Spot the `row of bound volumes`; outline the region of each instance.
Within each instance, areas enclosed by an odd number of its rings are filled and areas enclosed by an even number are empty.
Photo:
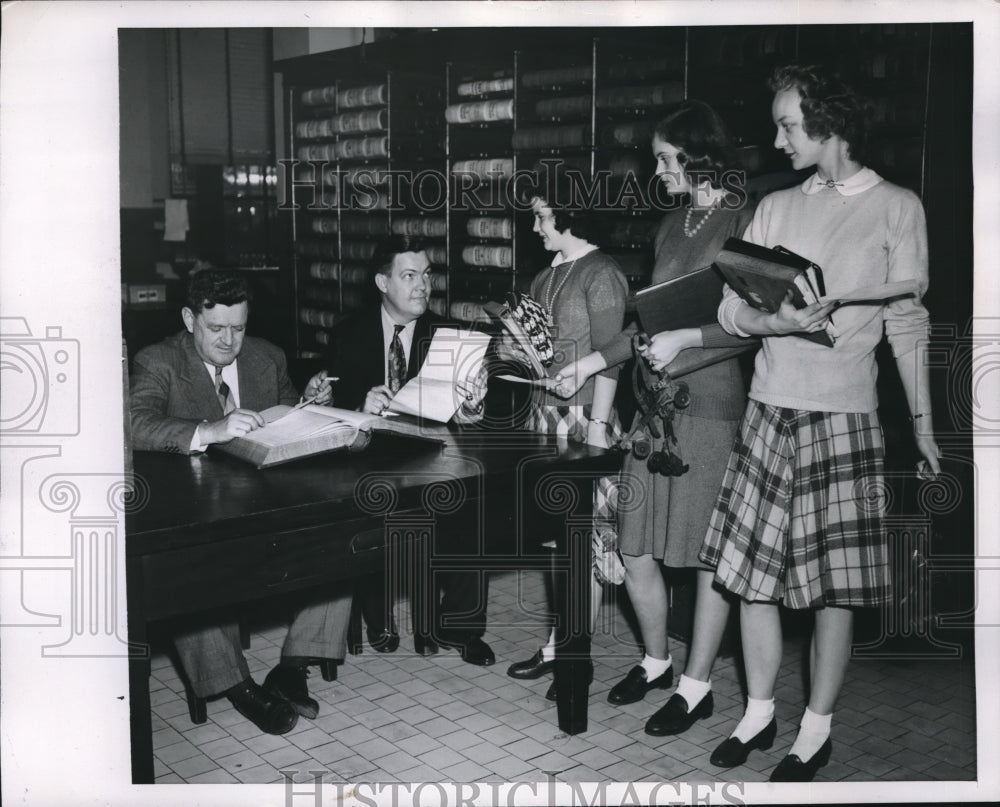
[[[342,113],[331,118],[302,121],[296,125],[296,135],[301,138],[314,138],[331,137],[339,134],[385,130],[388,125],[388,112],[385,108],[348,113]]]
[[[352,108],[381,105],[387,103],[387,84],[378,84],[361,87],[346,89],[340,89],[336,86],[330,86],[307,90],[302,93],[301,98],[302,103],[307,106],[326,105],[336,103],[339,108]]]

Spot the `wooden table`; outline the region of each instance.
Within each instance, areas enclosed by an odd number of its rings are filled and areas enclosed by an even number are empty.
[[[129,641],[146,645],[151,622],[284,597],[382,569],[393,552],[414,552],[425,571],[476,568],[486,572],[515,568],[555,568],[558,651],[555,668],[559,728],[570,735],[586,731],[589,681],[590,520],[592,479],[619,468],[618,454],[528,433],[449,432],[444,445],[377,435],[365,452],[321,455],[263,471],[221,454],[187,456],[138,452],[134,455],[135,493],[126,524]],[[153,767],[148,655],[130,663],[133,782],[153,782]],[[446,554],[436,549],[435,535],[449,535]],[[540,548],[540,541],[556,539],[556,552]]]

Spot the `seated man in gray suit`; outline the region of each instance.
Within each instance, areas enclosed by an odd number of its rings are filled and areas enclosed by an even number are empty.
[[[278,347],[245,334],[251,296],[246,280],[232,272],[203,269],[192,276],[182,316],[186,330],[140,351],[135,358],[130,391],[131,423],[134,449],[194,454],[205,450],[208,445],[225,442],[265,425],[259,411],[279,404],[294,404],[300,400],[287,374],[285,356]],[[195,694],[202,698],[224,693],[238,710],[266,733],[281,734],[293,729],[300,713],[312,719],[318,712],[318,703],[308,695],[306,666],[324,659],[344,658],[351,603],[350,591],[335,599],[311,604],[296,613],[282,648],[281,662],[268,675],[263,688],[252,679],[242,651],[237,623],[213,620],[189,625],[174,636],[180,659]],[[309,381],[305,397],[317,396],[317,403],[330,402],[329,384],[318,375]]]

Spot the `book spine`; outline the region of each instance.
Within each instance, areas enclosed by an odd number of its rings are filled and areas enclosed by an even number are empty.
[[[504,120],[512,120],[514,110],[512,98],[460,103],[448,106],[445,111],[445,120],[451,124],[458,124],[478,122],[490,122]]]

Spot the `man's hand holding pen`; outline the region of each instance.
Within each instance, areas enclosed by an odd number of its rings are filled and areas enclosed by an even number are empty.
[[[303,394],[303,399],[296,408],[304,406],[308,404],[329,405],[333,402],[332,384],[340,379],[329,375],[326,370],[321,370],[310,379]]]

